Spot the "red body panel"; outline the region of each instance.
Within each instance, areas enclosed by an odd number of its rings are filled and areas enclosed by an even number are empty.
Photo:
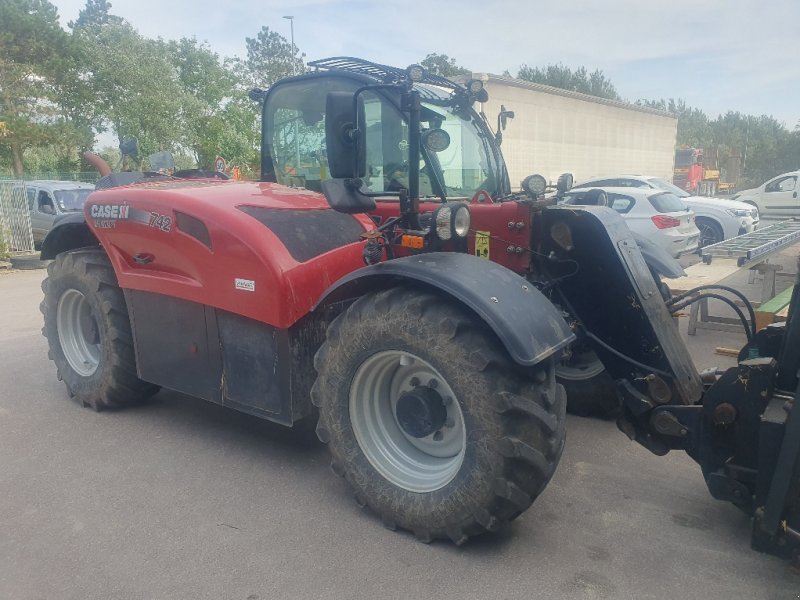
[[[471,223],[468,244],[469,252],[497,263],[519,274],[523,274],[529,271],[531,260],[530,246],[531,240],[531,208],[524,203],[512,201],[500,203],[470,203]],[[378,201],[376,209],[371,214],[379,224],[391,217],[399,216],[399,201]],[[476,234],[484,233],[489,235],[488,246],[488,253],[484,252],[484,247],[481,243],[476,249]],[[432,212],[440,205],[435,202],[423,202],[420,206],[420,212]]]
[[[301,263],[294,259],[282,242],[269,228],[236,207],[253,206],[279,210],[330,210],[325,198],[318,193],[267,183],[200,180],[143,184],[98,191],[91,195],[85,207],[86,220],[106,250],[114,266],[121,287],[163,294],[219,308],[285,329],[307,314],[326,289],[344,275],[363,266],[362,241],[358,239]],[[203,221],[208,231],[212,248],[176,227],[175,210]],[[365,231],[374,226],[366,216],[353,215]]]

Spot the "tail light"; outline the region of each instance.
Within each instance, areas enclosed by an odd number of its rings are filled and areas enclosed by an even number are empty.
[[[674,227],[678,227],[681,223],[679,219],[672,217],[664,215],[654,215],[651,219],[655,225],[658,229],[666,229]]]

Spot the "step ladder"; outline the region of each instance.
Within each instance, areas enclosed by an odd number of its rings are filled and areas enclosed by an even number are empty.
[[[704,247],[700,251],[704,263],[711,264],[713,257],[736,259],[739,268],[757,259],[763,261],[765,256],[779,250],[796,242],[800,241],[800,219],[794,218],[785,221],[779,222],[743,235]]]

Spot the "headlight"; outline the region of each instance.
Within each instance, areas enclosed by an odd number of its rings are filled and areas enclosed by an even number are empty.
[[[735,217],[746,217],[751,216],[751,211],[747,209],[726,209],[726,212]]]
[[[469,230],[471,221],[470,211],[467,206],[462,204],[455,209],[453,220],[453,233],[458,237],[462,238],[466,236]]]
[[[443,205],[436,210],[434,214],[434,232],[439,239],[445,241],[450,240],[452,236],[451,225],[451,220],[452,212],[450,207],[446,205]]]
[[[471,220],[469,208],[466,204],[456,203],[448,203],[437,208],[433,215],[433,221],[432,225],[434,233],[439,240],[448,241],[454,237],[461,238],[466,237],[469,231]]]

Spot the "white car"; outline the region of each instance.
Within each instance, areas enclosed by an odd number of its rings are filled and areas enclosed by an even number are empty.
[[[798,185],[799,170],[782,174],[769,180],[757,188],[741,191],[732,198],[756,207],[762,214],[766,215],[783,217],[800,216],[800,201]]]
[[[696,224],[701,233],[700,246],[702,247],[754,231],[759,223],[759,208],[752,204],[747,204],[730,199],[692,196],[686,191],[663,179],[649,176],[624,175],[620,176],[597,178],[578,184],[575,188],[606,187],[628,187],[658,189],[671,192],[682,199],[694,211]]]
[[[606,205],[620,214],[625,220],[630,230],[645,237],[668,252],[672,256],[676,258],[683,254],[695,251],[699,246],[700,232],[694,222],[694,213],[678,196],[670,192],[645,188],[623,187],[595,187],[589,188],[573,188],[564,194],[559,203],[582,205]],[[603,191],[605,196],[597,193]]]

